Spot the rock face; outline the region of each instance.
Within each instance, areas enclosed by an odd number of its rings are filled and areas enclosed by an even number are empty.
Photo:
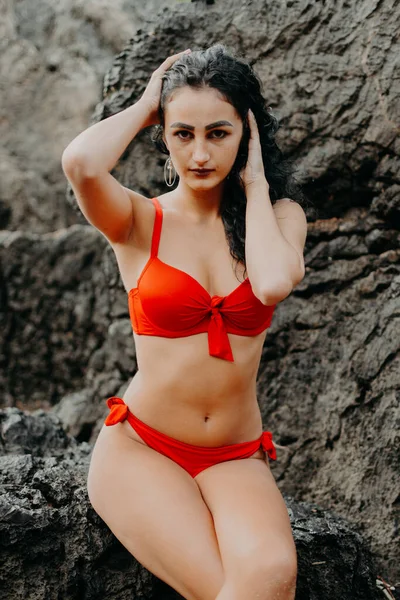
[[[23,232],[0,232],[0,260],[3,285],[2,320],[3,342],[1,346],[2,364],[8,366],[0,374],[3,392],[3,404],[30,408],[51,407],[69,392],[80,392],[85,378],[92,395],[115,391],[116,382],[112,375],[114,369],[120,383],[126,380],[133,367],[134,347],[131,342],[131,329],[128,319],[119,319],[126,314],[126,300],[117,287],[119,276],[115,266],[114,254],[104,238],[94,227],[75,225],[49,234],[30,234]],[[125,338],[122,357],[115,364],[116,336]],[[99,379],[93,384],[91,374],[93,370],[99,375],[106,370],[103,388]],[[78,412],[80,425],[86,409],[82,405]],[[87,421],[93,423],[93,411]]]
[[[86,221],[65,202],[65,177],[61,168],[61,156],[64,149],[75,136],[88,126],[88,121],[98,101],[103,77],[114,56],[138,28],[151,25],[159,11],[175,4],[175,0],[148,0],[144,3],[121,0],[61,0],[56,3],[51,0],[2,0],[1,5],[0,41],[0,58],[2,115],[8,115],[0,121],[0,229],[32,231],[38,233],[51,232],[62,227]]]
[[[69,190],[67,203],[63,199],[66,181],[60,163],[62,150],[88,123],[93,108],[92,122],[104,118],[137,101],[154,70],[173,49],[202,48],[219,41],[236,48],[251,61],[263,81],[266,99],[283,124],[278,136],[282,149],[297,159],[305,190],[317,210],[308,214],[309,228],[305,252],[306,276],[299,286],[276,309],[268,331],[258,377],[258,395],[264,423],[279,445],[277,462],[272,466],[278,485],[286,496],[332,511],[353,523],[372,549],[378,572],[387,580],[400,583],[398,531],[399,513],[399,324],[400,300],[399,234],[400,212],[398,110],[399,84],[395,74],[397,6],[390,0],[336,3],[300,1],[280,2],[174,3],[131,37],[124,27],[121,39],[111,34],[130,13],[126,3],[89,2],[57,5],[59,13],[51,14],[50,3],[34,3],[39,15],[33,29],[27,2],[16,2],[4,23],[10,36],[2,54],[3,65],[16,64],[10,72],[8,103],[10,118],[2,122],[0,226],[9,230],[0,232],[0,289],[2,405],[21,409],[52,408],[66,432],[80,443],[75,451],[85,453],[95,439],[105,413],[105,398],[122,394],[137,366],[125,295],[113,254],[102,235],[84,221]],[[138,135],[112,173],[124,184],[151,197],[163,193],[164,157],[155,152],[146,129]],[[75,75],[73,88],[54,85],[53,78],[64,68]],[[97,89],[117,47],[130,37],[104,77],[102,100]],[[17,461],[20,472],[44,468],[42,462],[28,468]],[[46,82],[37,96],[37,77]],[[321,566],[313,566],[312,574],[318,578]],[[97,15],[89,27],[89,11]],[[48,67],[37,66],[42,55]],[[328,598],[324,589],[316,599]],[[31,509],[32,500],[20,501]]]
[[[66,434],[59,418],[40,409],[29,415],[16,408],[0,409],[0,433],[3,444],[0,453],[0,551],[2,558],[0,585],[0,597],[9,600],[16,598],[32,599],[37,598],[80,600],[99,600],[104,598],[162,600],[182,598],[177,593],[142,567],[118,541],[93,509],[87,496],[86,483],[91,447],[87,442],[80,443]],[[372,560],[364,541],[357,531],[337,516],[308,503],[299,503],[288,497],[286,501],[299,554],[299,571],[296,600],[374,600],[379,598],[375,584]]]

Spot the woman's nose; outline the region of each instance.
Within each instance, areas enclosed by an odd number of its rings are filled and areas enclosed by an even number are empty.
[[[209,153],[204,143],[201,142],[196,144],[193,153],[193,157],[194,161],[200,161],[200,162],[209,160]]]

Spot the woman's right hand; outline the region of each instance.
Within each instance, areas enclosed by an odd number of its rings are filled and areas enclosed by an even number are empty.
[[[172,65],[172,64],[184,54],[190,53],[190,49],[178,53],[167,57],[161,64],[152,74],[149,82],[144,92],[139,100],[141,104],[145,104],[148,107],[149,115],[145,126],[150,126],[160,123],[158,113],[163,75]]]

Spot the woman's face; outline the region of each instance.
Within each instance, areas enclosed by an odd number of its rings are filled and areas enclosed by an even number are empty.
[[[235,161],[243,131],[243,124],[234,107],[218,95],[217,91],[211,88],[206,88],[199,90],[188,87],[175,90],[165,107],[164,141],[169,150],[173,165],[179,176],[188,185],[193,188],[213,188],[227,177]],[[203,168],[212,170],[208,175],[198,175],[193,170]]]

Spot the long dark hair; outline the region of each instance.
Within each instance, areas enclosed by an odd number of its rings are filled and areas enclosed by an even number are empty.
[[[248,154],[249,128],[246,117],[249,107],[254,114],[257,123],[261,144],[265,175],[269,185],[269,194],[273,205],[277,199],[286,197],[303,205],[308,202],[293,174],[296,170],[292,161],[284,157],[275,140],[275,135],[280,126],[262,94],[262,82],[249,64],[233,55],[224,44],[218,43],[204,50],[197,50],[183,56],[174,63],[163,76],[159,112],[160,125],[155,126],[151,135],[151,140],[162,153],[170,154],[162,138],[163,134],[165,105],[173,90],[187,86],[198,89],[206,86],[218,90],[224,99],[233,105],[242,120],[244,128],[235,163],[226,179],[220,207],[220,212],[232,257],[245,265],[245,229],[246,197],[240,171],[246,165]]]

